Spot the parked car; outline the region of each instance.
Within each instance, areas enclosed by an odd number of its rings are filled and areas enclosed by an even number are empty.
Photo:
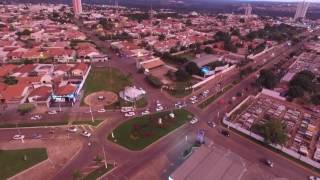
[[[148,110],[146,110],[142,112],[141,115],[146,115],[150,114],[150,111]]]
[[[230,135],[229,131],[225,130],[223,130],[222,129],[221,134],[227,137],[231,136]]]
[[[67,131],[71,132],[75,132],[74,133],[78,131],[77,127],[73,126],[72,126],[68,128]]]
[[[33,135],[32,133],[32,139],[38,139],[42,138],[42,135],[38,133],[34,133]]]
[[[197,100],[192,100],[191,103],[194,104],[198,102]]]
[[[213,128],[217,125],[212,121],[208,121],[207,123],[209,127]]]
[[[32,120],[40,120],[42,118],[41,115],[35,115],[30,118]]]
[[[192,124],[194,124],[198,122],[198,119],[195,117],[193,117],[190,122]]]
[[[267,159],[266,158],[265,163],[270,167],[274,167],[274,164],[271,160]]]
[[[100,109],[96,112],[103,113],[107,112],[106,111],[105,109]]]
[[[124,117],[125,116],[126,117],[130,117],[135,115],[136,114],[132,111],[130,112],[125,113]]]
[[[25,135],[17,134],[18,135],[14,135],[13,138],[15,140],[21,140],[25,138]]]
[[[91,135],[92,134],[86,131],[84,131],[80,134],[86,137],[90,137]]]
[[[57,114],[57,111],[53,110],[52,111],[48,111],[48,114],[51,115]]]
[[[309,180],[320,180],[320,177],[313,176],[309,176]]]

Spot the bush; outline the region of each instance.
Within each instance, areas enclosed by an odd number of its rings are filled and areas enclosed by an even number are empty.
[[[35,106],[33,104],[29,103],[26,103],[19,105],[17,109],[20,114],[23,115],[30,112],[35,109]]]
[[[290,98],[294,98],[301,97],[304,95],[304,90],[299,86],[290,86],[289,88],[288,95]]]
[[[147,82],[153,86],[157,88],[160,88],[162,85],[162,83],[159,78],[156,77],[152,75],[147,75],[146,78]]]

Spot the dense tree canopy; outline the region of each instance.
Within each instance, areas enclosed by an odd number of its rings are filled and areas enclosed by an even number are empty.
[[[273,89],[276,85],[278,81],[278,80],[276,76],[272,71],[267,69],[264,69],[260,71],[260,75],[258,79],[257,80],[257,84],[264,87],[268,89]]]
[[[267,122],[263,124],[254,124],[252,128],[254,132],[258,133],[259,134],[264,137],[265,142],[268,144],[272,143],[273,144],[283,145],[286,143],[287,139],[286,130],[284,125],[279,120],[275,120],[271,119],[272,120],[267,120]]]

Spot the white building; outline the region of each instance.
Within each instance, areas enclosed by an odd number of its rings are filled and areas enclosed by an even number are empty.
[[[81,14],[82,12],[82,7],[81,0],[73,0],[73,10],[75,15],[77,16]]]
[[[296,20],[300,18],[304,19],[305,17],[310,3],[305,1],[306,0],[302,0],[304,1],[298,3],[296,11],[294,18],[294,20]]]

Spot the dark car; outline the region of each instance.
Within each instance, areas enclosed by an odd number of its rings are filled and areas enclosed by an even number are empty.
[[[271,160],[267,159],[265,161],[266,165],[267,165],[272,168],[273,166],[274,168],[274,164]]]
[[[207,121],[208,126],[212,128],[213,128],[217,125],[212,121]]]
[[[225,130],[223,130],[222,129],[221,134],[227,137],[231,136],[230,135],[229,131]]]

